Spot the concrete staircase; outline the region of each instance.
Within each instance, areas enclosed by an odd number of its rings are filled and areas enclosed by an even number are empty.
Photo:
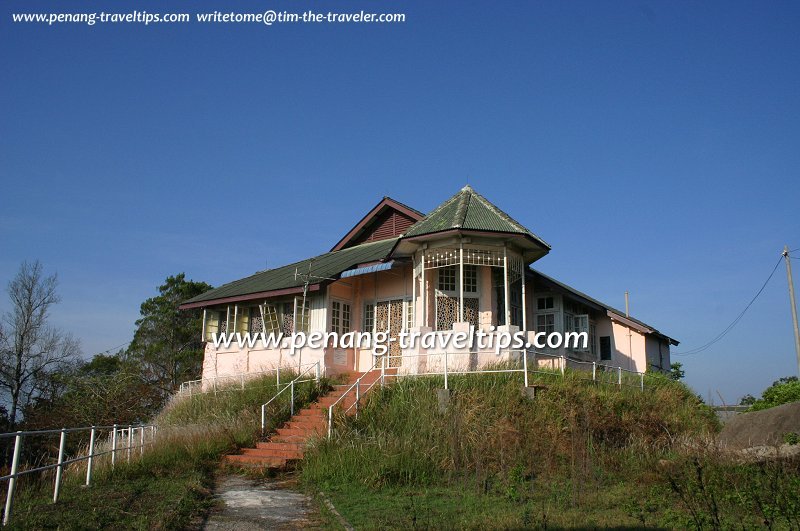
[[[367,373],[354,373],[348,376],[347,383],[333,386],[333,390],[309,406],[297,412],[280,428],[263,442],[258,442],[255,448],[244,448],[241,454],[228,455],[224,457],[228,463],[239,466],[266,468],[284,468],[289,462],[302,459],[307,442],[314,437],[323,437],[327,435],[328,408],[347,393],[347,395],[337,404],[345,410],[354,404],[356,399],[355,389],[347,391],[361,377],[360,387],[362,400],[365,391],[371,384],[380,385],[377,381],[381,376],[381,372],[377,370]],[[394,374],[397,369],[387,369],[385,374]],[[355,414],[354,407],[348,414]]]

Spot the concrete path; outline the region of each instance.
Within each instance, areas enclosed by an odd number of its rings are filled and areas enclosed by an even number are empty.
[[[268,529],[286,530],[314,528],[319,526],[313,513],[311,500],[303,494],[293,489],[291,482],[276,480],[256,480],[237,475],[220,477],[217,485],[215,496],[221,503],[221,511],[212,513],[202,528],[211,531],[236,530],[246,531]]]

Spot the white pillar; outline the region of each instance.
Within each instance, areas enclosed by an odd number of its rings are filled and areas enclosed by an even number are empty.
[[[463,245],[463,241],[460,241],[459,256],[459,313],[458,318],[459,322],[464,322],[464,262]]]
[[[504,281],[505,321],[506,326],[510,326],[511,324],[510,296],[510,288],[508,280],[509,279],[508,272],[508,262],[507,247],[504,243],[503,269],[504,275]]]
[[[425,251],[423,248],[421,258],[421,273],[420,277],[421,281],[422,309],[422,322],[421,326],[427,326],[427,292],[425,278]]]
[[[417,279],[415,275],[416,268],[414,260],[412,257],[412,302],[411,306],[412,312],[412,317],[411,326],[414,327],[418,326],[417,323],[417,306],[416,293]]]
[[[522,314],[522,330],[527,332],[526,307],[526,273],[527,269],[524,264],[524,259],[523,262],[523,267],[521,283]]]

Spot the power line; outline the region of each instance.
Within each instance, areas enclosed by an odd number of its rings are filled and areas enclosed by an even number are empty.
[[[755,301],[758,298],[774,275],[783,258],[781,254],[769,275],[755,295],[733,321],[719,334],[709,342],[697,348],[682,352],[675,352],[674,355],[683,356],[696,354],[708,349],[714,344],[720,340],[735,327]]]
[[[133,342],[129,340],[124,343],[121,344],[114,347],[112,347],[104,351],[99,352],[94,355],[109,354],[110,352],[125,346]]]

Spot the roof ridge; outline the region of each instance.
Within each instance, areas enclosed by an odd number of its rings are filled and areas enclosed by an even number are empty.
[[[467,185],[459,191],[457,195],[459,199],[459,203],[455,213],[455,217],[453,227],[459,228],[463,227],[471,200],[471,196],[474,191]]]

